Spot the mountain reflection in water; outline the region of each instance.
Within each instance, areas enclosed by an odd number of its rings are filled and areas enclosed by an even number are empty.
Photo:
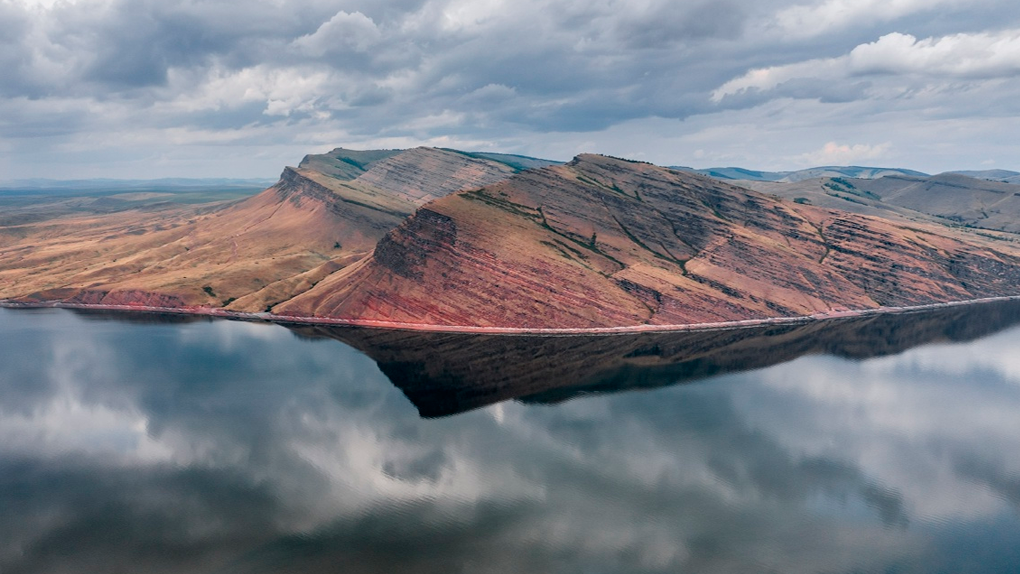
[[[580,338],[486,337],[302,328],[298,338],[279,326],[138,315],[133,323],[56,310],[0,311],[0,572],[768,572],[1011,572],[1020,569],[1020,398],[1019,328],[992,334],[1020,321],[1017,304],[992,304],[927,313],[735,331]],[[709,376],[707,382],[671,386]],[[609,392],[663,387],[650,392]]]
[[[859,360],[893,354],[927,343],[969,341],[1020,323],[1020,301],[1003,301],[912,312],[825,320],[805,323],[700,331],[582,336],[516,336],[437,333],[301,326],[290,327],[301,336],[334,338],[362,351],[376,361],[383,373],[413,401],[423,418],[451,415],[512,398],[529,403],[557,402],[590,393],[613,392],[665,386],[723,374],[767,367],[811,354],[823,354]]]

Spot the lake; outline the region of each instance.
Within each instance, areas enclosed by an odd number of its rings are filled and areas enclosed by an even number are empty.
[[[296,327],[151,315],[110,315],[57,309],[0,311],[0,573],[99,572],[444,572],[662,572],[909,572],[1020,572],[1020,305],[1002,303],[924,313],[728,331],[593,337],[501,337]]]

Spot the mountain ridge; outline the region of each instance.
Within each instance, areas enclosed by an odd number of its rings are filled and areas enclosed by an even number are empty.
[[[976,249],[932,230],[910,230],[885,221],[783,202],[700,176],[604,156],[582,155],[568,164],[525,172],[490,187],[456,193],[426,205],[382,239],[371,256],[282,305],[278,312],[291,316],[356,317],[367,320],[526,328],[698,323],[802,315],[837,309],[906,306],[1007,294],[1020,277],[1017,257],[985,248]],[[993,279],[966,272],[970,265],[1000,266],[1010,279]],[[889,268],[899,271],[891,281],[885,280]],[[554,290],[546,286],[546,277],[555,278]]]
[[[232,312],[298,320],[330,320],[443,328],[544,329],[608,329],[728,323],[1013,296],[1020,281],[1020,248],[997,237],[985,237],[906,214],[900,220],[827,209],[756,192],[701,175],[608,156],[584,153],[564,164],[516,156],[436,149],[356,151],[340,149],[306,157],[295,167],[286,168],[277,184],[249,199],[195,209],[49,221],[42,224],[0,226],[0,297],[26,304],[62,304]]]

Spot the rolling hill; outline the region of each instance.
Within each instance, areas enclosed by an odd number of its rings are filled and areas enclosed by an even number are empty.
[[[673,166],[672,169],[692,172],[723,180],[782,182],[793,183],[811,179],[827,177],[841,177],[861,179],[875,179],[892,175],[916,177],[924,177],[928,175],[922,172],[900,168],[865,167],[859,166],[822,166],[793,171],[783,171],[775,172],[754,170],[737,167],[719,167],[699,169],[677,166]]]
[[[433,148],[363,152],[339,149],[322,155],[309,155],[296,167],[286,168],[277,184],[251,198],[229,204],[149,211],[131,210],[110,214],[72,216],[0,227],[0,297],[105,304],[151,304],[161,306],[228,306],[237,310],[261,311],[307,288],[326,275],[364,257],[384,235],[425,202],[464,187],[483,185],[509,177],[517,169],[501,162]]]
[[[888,176],[877,179],[825,178],[792,183],[766,182],[739,182],[746,187],[792,199],[801,198],[815,205],[888,216],[892,213],[915,219],[923,219],[922,215],[932,216],[927,220],[940,221],[944,224],[979,228],[1015,233],[1020,232],[1020,185],[975,178],[957,173],[946,173],[927,177]]]

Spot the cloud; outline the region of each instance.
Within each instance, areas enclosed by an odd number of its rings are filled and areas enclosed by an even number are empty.
[[[312,34],[300,37],[294,41],[294,45],[306,53],[315,56],[322,56],[328,53],[342,53],[346,51],[365,52],[378,43],[382,38],[382,33],[373,21],[360,12],[348,13],[341,10],[327,22],[323,24]]]
[[[207,139],[232,152],[224,154],[151,140],[152,155],[193,158],[193,175],[271,175],[311,150],[300,145],[329,133],[337,138],[323,144],[362,147],[381,141],[487,142],[489,149],[537,154],[559,139],[553,155],[565,160],[583,140],[590,152],[618,146],[611,132],[638,121],[675,136],[696,136],[689,126],[706,119],[723,124],[734,121],[738,110],[759,108],[774,100],[816,100],[833,107],[804,116],[806,106],[761,116],[772,139],[790,146],[788,122],[814,125],[813,142],[834,139],[825,129],[838,116],[862,126],[878,116],[903,126],[921,115],[957,122],[1016,116],[1020,81],[1016,81],[1017,25],[1007,0],[848,2],[844,0],[676,3],[659,0],[586,2],[422,0],[345,1],[303,0],[257,3],[130,0],[35,2],[0,0],[0,25],[9,32],[0,40],[0,149],[10,150],[0,161],[11,177],[68,172],[134,169],[122,176],[190,175],[152,171],[152,165],[126,158],[137,155],[137,143],[159,130],[221,130],[231,136]],[[684,151],[671,136],[642,142],[633,152],[672,165]],[[1009,166],[1010,151],[967,136],[960,146]],[[715,143],[708,155],[738,157],[748,142],[738,136]],[[253,148],[277,155],[259,162],[209,161],[209,157],[249,158]],[[81,141],[92,141],[88,158],[66,154]],[[436,117],[464,118],[456,124],[428,124]]]
[[[780,10],[775,16],[773,22],[784,34],[799,37],[807,37],[830,33],[834,30],[895,20],[915,13],[939,10],[964,4],[964,0],[826,0],[821,2],[794,5]]]
[[[884,76],[892,79],[885,82],[913,85],[920,81],[932,85],[958,80],[1012,79],[1020,69],[1020,28],[995,33],[961,34],[920,40],[908,34],[894,33],[885,35],[873,42],[859,45],[845,55],[835,58],[813,59],[795,63],[752,70],[723,84],[712,92],[712,101],[717,102],[749,92],[760,93],[772,91],[782,93],[796,81],[820,84],[845,84],[866,76]]]
[[[801,165],[816,166],[845,165],[852,165],[864,161],[880,160],[884,158],[892,146],[889,142],[877,145],[857,144],[851,145],[834,142],[828,142],[821,149],[804,154],[797,159]]]
[[[848,56],[849,69],[852,74],[916,74],[957,78],[994,78],[1011,77],[1020,71],[1020,29],[1012,29],[994,33],[960,34],[919,40],[910,34],[892,33],[884,36],[875,42],[858,46]]]

